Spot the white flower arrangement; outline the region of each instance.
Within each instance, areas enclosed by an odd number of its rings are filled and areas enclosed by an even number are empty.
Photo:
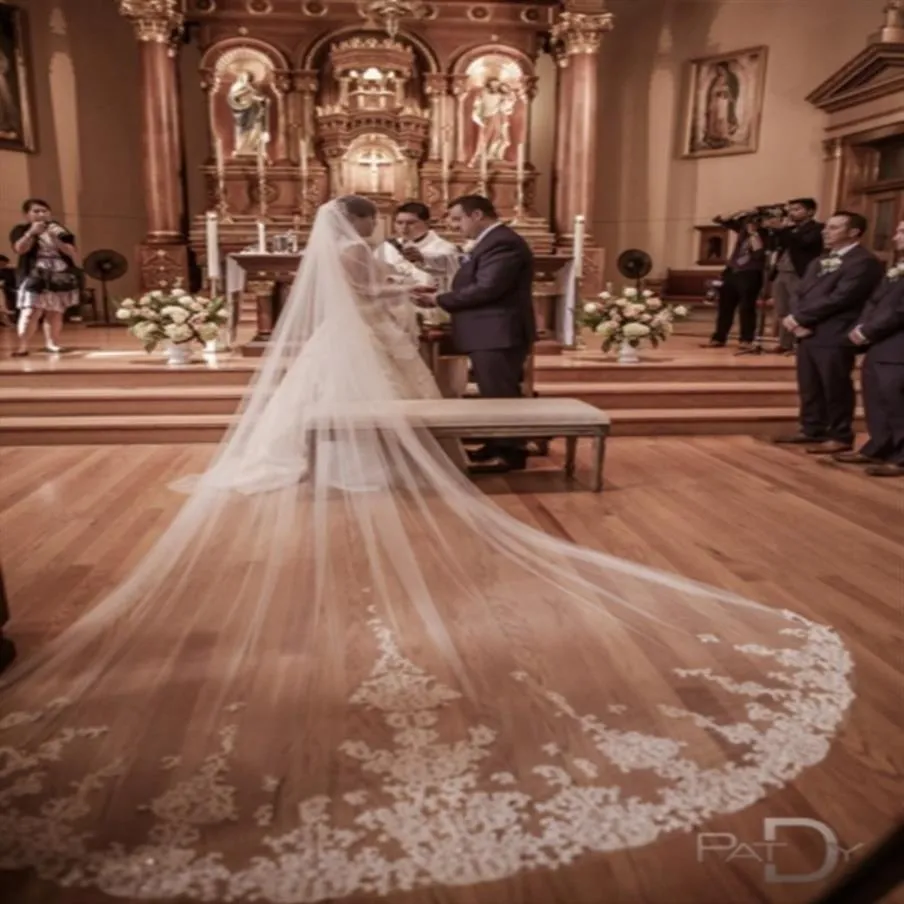
[[[602,337],[602,350],[606,352],[625,343],[636,349],[645,339],[655,348],[672,334],[674,321],[685,318],[689,312],[683,305],[674,306],[665,303],[651,291],[628,287],[623,290],[621,295],[615,295],[609,291],[602,292],[596,301],[584,303],[580,319],[581,325],[589,328]]]
[[[825,275],[830,274],[838,270],[843,262],[839,255],[830,255],[820,260],[820,271],[819,275]]]
[[[215,340],[228,317],[224,298],[212,299],[197,295],[192,295],[179,288],[150,291],[137,299],[127,298],[120,302],[115,318],[128,324],[130,333],[140,341],[148,353],[153,352],[159,343],[166,340],[176,345],[194,342],[205,343]]]

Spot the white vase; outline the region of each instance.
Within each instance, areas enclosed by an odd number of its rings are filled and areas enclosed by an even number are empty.
[[[636,347],[632,346],[628,341],[623,341],[620,347],[618,357],[618,363],[622,365],[631,365],[640,363],[640,357]]]
[[[170,366],[184,366],[190,364],[192,355],[191,343],[177,343],[171,342],[167,344],[166,353],[167,364]]]

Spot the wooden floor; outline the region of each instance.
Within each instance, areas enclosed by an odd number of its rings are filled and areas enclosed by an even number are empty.
[[[608,489],[601,495],[567,491],[559,474],[541,464],[514,479],[490,478],[482,485],[507,511],[546,530],[622,556],[708,582],[833,625],[843,636],[855,658],[858,697],[826,761],[756,806],[705,826],[709,833],[730,833],[743,848],[731,855],[698,857],[695,837],[681,834],[639,850],[586,859],[554,874],[525,873],[508,882],[466,889],[443,889],[393,896],[390,904],[761,904],[796,904],[812,900],[828,880],[796,884],[769,884],[764,880],[763,823],[766,817],[811,818],[830,826],[844,848],[858,847],[854,860],[900,818],[904,789],[904,731],[901,704],[904,681],[904,481],[876,481],[855,470],[827,464],[747,438],[616,439],[611,442]],[[0,531],[3,563],[14,612],[9,633],[20,642],[24,654],[71,622],[92,600],[125,574],[173,513],[179,499],[164,488],[173,477],[201,468],[211,455],[211,446],[17,448],[0,451]],[[24,877],[0,877],[0,898],[13,904],[95,904],[108,898],[38,886]],[[804,873],[818,868],[825,853],[816,833],[789,829],[790,847],[774,855],[782,870]]]

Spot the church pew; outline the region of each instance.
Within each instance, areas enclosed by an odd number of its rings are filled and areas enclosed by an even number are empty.
[[[565,473],[570,479],[574,476],[578,439],[591,438],[594,445],[591,469],[591,487],[594,493],[602,490],[605,443],[610,431],[610,418],[606,413],[587,403],[572,399],[551,398],[499,399],[466,399],[400,400],[381,404],[355,405],[309,412],[312,446],[317,436],[326,433],[332,440],[341,433],[359,430],[379,430],[383,419],[390,430],[400,418],[416,429],[426,430],[439,440],[463,440],[477,435],[486,440],[513,438],[541,440],[563,437],[566,441]]]

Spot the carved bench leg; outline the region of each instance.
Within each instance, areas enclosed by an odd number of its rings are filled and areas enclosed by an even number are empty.
[[[567,478],[570,479],[574,478],[576,460],[577,443],[578,439],[576,436],[567,436],[566,441],[565,472]]]
[[[593,475],[592,492],[601,492],[603,485],[603,471],[605,455],[605,448],[606,436],[601,434],[594,437]]]

